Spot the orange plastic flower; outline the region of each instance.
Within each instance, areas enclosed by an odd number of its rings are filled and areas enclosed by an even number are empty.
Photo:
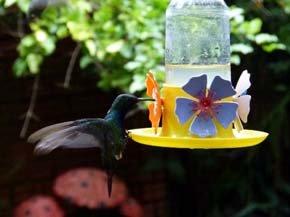
[[[146,83],[147,91],[147,95],[153,98],[155,101],[148,106],[149,110],[149,118],[151,122],[152,126],[154,129],[155,134],[157,134],[157,129],[158,129],[162,113],[162,100],[160,96],[160,93],[158,85],[152,72],[150,72],[147,74]]]

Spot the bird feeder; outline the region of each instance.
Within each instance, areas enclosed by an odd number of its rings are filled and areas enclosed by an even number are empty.
[[[156,100],[148,106],[150,114],[149,118],[152,124],[152,128],[129,130],[129,136],[136,142],[147,145],[172,148],[206,149],[239,148],[253,146],[258,144],[265,140],[268,135],[267,133],[253,130],[247,130],[243,128],[242,122],[246,123],[250,108],[251,96],[246,93],[251,85],[250,80],[250,75],[246,70],[242,73],[239,80],[235,86],[231,83],[230,58],[230,34],[228,8],[223,0],[172,0],[166,12],[166,51],[165,56],[166,82],[163,84],[161,94],[153,73],[149,73],[146,80],[147,94]],[[162,122],[161,128],[158,123]]]

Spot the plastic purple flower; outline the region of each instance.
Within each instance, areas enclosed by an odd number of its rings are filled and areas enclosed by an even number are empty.
[[[176,104],[175,113],[177,116],[180,124],[184,124],[194,117],[189,129],[190,133],[203,137],[215,136],[217,133],[217,129],[213,121],[216,120],[226,129],[236,119],[236,115],[238,104],[234,102],[221,101],[225,98],[230,97],[235,95],[236,93],[230,81],[225,80],[218,76],[215,77],[209,89],[207,89],[207,75],[203,75],[199,77],[195,77],[191,78],[189,82],[182,87],[185,92],[194,98],[186,98],[180,97],[176,98]]]

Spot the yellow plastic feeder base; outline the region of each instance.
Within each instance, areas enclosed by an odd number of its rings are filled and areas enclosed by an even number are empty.
[[[162,129],[160,127],[157,134],[155,134],[153,128],[145,128],[139,129],[129,130],[129,136],[136,142],[146,145],[159,147],[174,148],[200,149],[220,149],[241,148],[253,146],[257,145],[264,141],[269,134],[264,132],[251,130],[243,130],[239,132],[237,130],[233,130],[234,137],[228,138],[217,138],[219,137],[211,138],[205,138],[183,137],[168,137],[160,135]]]
[[[217,120],[213,120],[217,130],[217,135],[213,137],[204,138],[191,134],[189,130],[193,117],[183,125],[179,124],[175,111],[177,97],[183,97],[190,98],[191,96],[186,93],[179,87],[165,84],[163,87],[163,104],[162,127],[159,127],[156,135],[153,128],[148,128],[129,130],[129,136],[135,141],[142,144],[152,146],[171,148],[205,149],[218,149],[241,148],[253,146],[262,142],[268,137],[268,133],[252,130],[244,130],[238,131],[234,129],[232,124],[226,129],[219,124]],[[233,98],[228,98],[223,101],[233,101]]]

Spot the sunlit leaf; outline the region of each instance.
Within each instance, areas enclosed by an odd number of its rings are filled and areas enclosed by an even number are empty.
[[[275,35],[273,35],[265,33],[261,33],[255,36],[255,40],[257,44],[263,44],[267,43],[278,42],[278,37]]]
[[[259,33],[261,31],[262,25],[263,23],[261,19],[257,18],[254,19],[248,22],[245,22],[245,28],[247,33],[251,35],[253,35]]]
[[[89,28],[88,24],[84,23],[73,22],[69,22],[68,21],[67,26],[71,34],[73,39],[77,41],[82,41],[87,40],[92,38],[93,36],[92,32],[90,30],[90,26]]]
[[[269,53],[274,51],[275,50],[286,50],[287,47],[283,44],[279,43],[270,43],[272,44],[267,44],[262,46],[263,50],[265,50],[266,52],[270,52]]]
[[[26,59],[28,66],[29,69],[31,73],[35,73],[34,74],[39,72],[40,66],[43,60],[43,57],[41,55],[32,53],[28,55]]]
[[[240,65],[241,61],[241,59],[239,55],[231,55],[231,63],[235,65]]]
[[[244,9],[236,7],[231,7],[230,10],[229,15],[232,20],[234,18],[235,19],[239,16],[244,17],[240,15],[243,15],[244,11]],[[244,20],[243,18],[242,20]]]
[[[69,33],[67,27],[65,26],[61,26],[57,29],[56,33],[57,37],[61,39],[68,37]]]
[[[126,69],[131,71],[134,70],[142,65],[142,63],[135,61],[130,61],[132,62],[128,62],[124,67]]]
[[[11,6],[17,2],[17,0],[5,0],[4,6],[6,7],[10,7]]]
[[[124,40],[121,40],[117,41],[109,45],[106,49],[107,52],[110,53],[114,53],[119,52],[124,44]]]
[[[86,48],[88,49],[89,53],[91,56],[95,56],[96,54],[96,46],[94,41],[92,40],[87,40],[85,43]]]
[[[30,0],[17,0],[18,5],[21,10],[22,11],[26,13],[28,12],[30,2],[32,1]]]
[[[245,44],[235,44],[231,45],[231,52],[236,53],[241,53],[245,55],[253,52],[254,50],[252,46]]]
[[[48,36],[46,32],[42,30],[37,30],[35,33],[35,37],[37,41],[43,43],[47,40]]]
[[[41,46],[44,50],[44,54],[43,52],[44,55],[49,55],[53,53],[56,47],[55,41],[53,37],[48,37],[42,44],[41,42]]]
[[[27,35],[29,36],[25,36],[21,41],[21,45],[28,47],[29,47],[33,46],[36,42],[34,37],[31,35]]]
[[[133,76],[133,81],[130,86],[129,91],[133,93],[139,91],[141,91],[143,88],[143,86],[145,82],[145,76],[143,75],[139,75],[137,74]]]

